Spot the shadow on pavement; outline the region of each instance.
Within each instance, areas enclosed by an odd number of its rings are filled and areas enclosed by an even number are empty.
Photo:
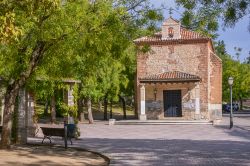
[[[169,166],[176,165],[180,166],[199,165],[206,165],[210,166],[219,165],[231,166],[235,165],[240,166],[245,166],[250,165],[250,142],[225,141],[209,140],[211,141],[195,140],[162,140],[123,139],[113,139],[87,138],[89,139],[84,139],[77,142],[78,146],[83,146],[92,149],[98,150],[107,154],[108,154],[111,159],[111,165],[116,165],[129,166],[133,165],[154,166]]]
[[[13,146],[10,150],[0,150],[0,157],[1,155],[0,165],[13,166],[19,165],[26,166],[38,166],[42,165],[51,166],[66,166],[70,165],[75,166],[87,166],[92,165],[101,166],[99,165],[106,166],[108,161],[103,158],[103,157],[96,153],[89,152],[84,150],[72,148],[66,149],[62,147],[56,146],[42,146],[34,145],[28,144],[30,145],[17,145]]]
[[[242,138],[246,139],[250,141],[250,126],[239,126],[237,125],[236,127],[236,125],[231,129],[230,130],[228,125],[222,125],[220,126],[215,126],[215,128],[222,129],[224,130],[224,132],[231,136]]]

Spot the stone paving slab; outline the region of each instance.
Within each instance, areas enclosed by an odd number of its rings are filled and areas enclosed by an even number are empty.
[[[97,123],[93,125],[83,124],[79,125],[82,134],[80,140],[75,141],[73,146],[85,148],[100,152],[107,156],[112,160],[110,165],[119,166],[185,166],[194,166],[198,165],[205,166],[250,166],[250,118],[235,117],[234,120],[235,127],[231,130],[229,130],[229,120],[226,116],[220,126],[204,125],[127,125],[118,125],[110,126],[104,123]],[[63,144],[62,140],[58,139],[57,142]]]

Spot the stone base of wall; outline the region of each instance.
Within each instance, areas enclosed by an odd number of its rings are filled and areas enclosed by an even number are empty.
[[[200,114],[195,114],[195,108],[193,107],[189,107],[191,108],[184,107],[184,103],[183,105],[182,112],[182,119],[187,120],[206,120],[221,119],[222,115],[221,109],[217,109],[211,110],[210,111],[209,113],[206,108],[202,107],[200,111]],[[161,120],[167,118],[169,118],[164,116],[164,112],[163,103],[164,102],[160,101],[147,100],[145,104],[146,104],[146,115],[148,120]],[[212,106],[212,108],[215,108],[215,106]],[[219,108],[219,106],[216,106],[216,108]],[[210,110],[211,108],[211,103],[210,105]]]
[[[147,119],[153,120],[162,119],[162,118],[164,115],[163,116],[163,111],[159,110],[152,110],[154,111],[150,110],[152,111],[146,111]]]
[[[147,115],[139,115],[139,120],[144,121],[148,120],[147,119]]]
[[[164,118],[164,115],[162,105],[163,105],[162,101],[157,101],[149,100],[147,101],[146,102],[146,111],[147,119],[153,120],[162,119],[163,116]]]
[[[183,110],[182,111],[182,115],[184,119],[189,120],[194,120],[195,118],[195,110],[187,109]]]
[[[195,114],[195,110],[189,110],[185,109],[187,110],[182,110],[182,117],[180,117],[184,120],[194,120],[207,119],[206,116],[199,114],[200,115]],[[154,110],[150,109],[152,110],[146,110],[147,119],[152,120],[162,120],[166,118],[169,118],[164,116],[164,111],[162,110]],[[173,118],[175,118],[174,116]]]
[[[222,118],[222,108],[221,104],[209,104],[209,112],[208,110],[209,114],[209,120],[213,121],[217,120],[221,120]]]
[[[213,120],[221,120],[222,118],[222,110],[209,110],[209,116],[210,118],[208,119]]]

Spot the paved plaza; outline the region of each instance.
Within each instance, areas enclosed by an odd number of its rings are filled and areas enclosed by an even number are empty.
[[[204,125],[120,125],[110,126],[104,123],[97,123],[93,125],[85,124],[80,125],[82,135],[80,140],[74,141],[74,146],[80,147],[103,153],[111,159],[111,165],[120,166],[169,166],[173,165],[180,166],[198,165],[217,166],[225,165],[226,166],[250,166],[250,116],[246,116],[242,117],[234,117],[235,126],[233,130],[228,129],[229,120],[227,116],[223,118],[223,122],[220,126]]]

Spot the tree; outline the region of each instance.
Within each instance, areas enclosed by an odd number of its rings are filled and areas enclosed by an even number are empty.
[[[222,60],[223,64],[223,100],[225,101],[229,101],[230,94],[228,82],[228,79],[231,75],[234,79],[233,90],[233,99],[236,101],[240,101],[240,105],[242,109],[242,99],[250,97],[250,65],[246,63],[242,63],[238,60],[234,60],[225,50],[225,45],[223,41],[219,41],[216,46],[217,55],[219,55]]]
[[[0,68],[0,74],[5,81],[6,92],[4,97],[5,101],[4,114],[4,119],[1,143],[1,148],[8,148],[10,145],[10,132],[12,124],[12,117],[15,100],[20,89],[25,87],[27,83],[36,80],[37,77],[42,76],[46,79],[52,79],[59,80],[63,78],[76,78],[84,81],[82,93],[87,97],[98,96],[103,93],[97,83],[98,81],[96,75],[99,71],[97,67],[100,62],[110,60],[119,62],[119,58],[123,55],[123,51],[131,45],[133,39],[152,31],[160,17],[159,12],[152,9],[145,0],[127,1],[120,0],[112,1],[97,1],[79,0],[71,1],[51,0],[35,1],[25,0],[21,1],[5,0],[0,3],[0,66],[5,66]]]
[[[95,101],[101,98],[104,100],[104,119],[107,120],[107,110],[108,100],[116,97],[120,89],[120,85],[126,87],[128,82],[125,70],[129,68],[134,67],[132,70],[130,68],[130,74],[135,74],[135,69],[134,65],[135,61],[135,55],[136,49],[130,49],[134,48],[133,39],[138,37],[139,35],[153,30],[152,26],[154,26],[156,21],[161,18],[159,14],[150,8],[146,1],[122,1],[118,0],[110,4],[106,2],[98,1],[94,1],[88,12],[93,14],[92,19],[98,20],[96,28],[94,32],[90,22],[87,28],[89,33],[88,38],[79,52],[79,58],[77,58],[76,66],[77,66],[76,70],[77,75],[76,77],[82,80],[83,86],[81,94],[87,98],[90,98]],[[140,12],[134,12],[138,7]],[[147,8],[144,9],[140,8],[143,6]],[[87,55],[82,57],[81,54]],[[150,27],[148,29],[144,27]],[[134,58],[130,57],[134,56]]]
[[[65,57],[74,55],[69,50],[67,53],[59,54],[66,49],[73,50],[76,36],[80,36],[83,32],[83,20],[87,20],[85,9],[88,5],[88,1],[68,1],[61,4],[61,1],[48,0],[40,1],[31,1],[27,0],[21,1],[15,1],[7,0],[1,2],[0,16],[2,24],[0,30],[0,51],[1,49],[0,58],[0,65],[5,67],[0,69],[0,75],[4,78],[5,82],[6,92],[4,98],[4,111],[3,126],[1,144],[1,148],[8,148],[10,144],[10,134],[12,123],[12,117],[15,100],[20,88],[23,88],[29,79],[34,76],[37,69],[50,58],[57,59],[53,62],[62,60],[62,55]]]
[[[209,0],[176,0],[177,4],[185,8],[184,15],[182,21],[187,25],[192,27],[193,26],[198,26],[205,30],[217,31],[219,23],[218,23],[221,19],[224,23],[224,27],[232,27],[242,18],[250,15],[250,1],[248,0],[231,1],[227,0],[219,0],[215,1]]]

